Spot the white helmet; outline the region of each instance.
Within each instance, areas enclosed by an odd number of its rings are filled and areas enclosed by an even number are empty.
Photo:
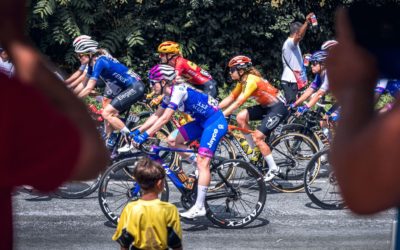
[[[335,40],[330,40],[326,41],[322,44],[321,49],[322,50],[328,50],[332,47],[338,44],[339,43]]]
[[[77,43],[75,47],[75,52],[78,53],[94,53],[97,51],[99,43],[95,41],[90,39],[88,40],[82,40]]]
[[[91,40],[91,37],[87,35],[81,35],[75,38],[72,45],[74,46],[72,47],[76,47],[79,42],[86,40]]]

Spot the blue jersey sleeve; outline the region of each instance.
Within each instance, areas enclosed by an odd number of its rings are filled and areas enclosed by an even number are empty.
[[[109,66],[108,62],[103,58],[105,57],[102,57],[98,58],[94,66],[93,67],[93,71],[90,79],[97,80],[98,80],[103,70],[109,67]]]

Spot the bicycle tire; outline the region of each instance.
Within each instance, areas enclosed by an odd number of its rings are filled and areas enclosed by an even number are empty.
[[[342,209],[346,206],[340,194],[340,190],[331,166],[329,162],[329,149],[325,149],[315,154],[310,161],[306,169],[304,176],[304,180],[305,190],[307,195],[313,203],[320,207],[320,208],[333,210],[338,209]]]
[[[80,199],[88,196],[96,191],[99,186],[101,177],[101,173],[96,179],[94,179],[86,181],[79,181],[67,182],[61,185],[61,186],[53,193],[60,197],[66,199]]]
[[[234,160],[227,160],[211,169],[211,171],[216,172],[225,183],[223,187],[219,189],[215,192],[207,193],[205,204],[207,212],[206,216],[212,223],[220,227],[234,229],[241,228],[251,223],[260,215],[265,205],[267,193],[265,184],[261,173],[254,167],[245,161],[233,159]],[[225,174],[222,172],[233,167],[235,170],[235,174],[232,178],[228,180],[224,178]]]
[[[301,124],[293,123],[289,124],[287,124],[282,127],[282,130],[281,134],[294,133],[298,133],[303,134],[307,136],[312,139],[312,140],[319,148],[320,142],[320,138],[310,129]]]
[[[280,169],[280,173],[273,178],[268,184],[273,188],[281,192],[298,192],[305,188],[303,179],[305,170],[308,163],[314,154],[318,152],[318,148],[310,137],[297,133],[287,133],[289,134],[284,134],[276,138],[271,143],[270,147],[275,161]],[[262,172],[264,174],[269,170],[266,163],[264,160]],[[288,140],[293,140],[292,143]],[[291,148],[292,146],[296,148]]]
[[[124,159],[113,164],[104,174],[100,182],[100,185],[98,193],[98,199],[100,207],[107,220],[116,225],[122,210],[128,202],[140,198],[140,196],[132,196],[131,192],[136,182],[131,174],[138,160],[147,155],[139,153],[131,158]],[[167,181],[164,181],[165,185],[164,190],[161,194],[160,200],[164,201],[168,201],[169,197],[169,190]]]

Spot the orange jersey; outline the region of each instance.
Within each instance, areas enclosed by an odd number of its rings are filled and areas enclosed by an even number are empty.
[[[212,79],[211,75],[206,71],[198,66],[194,63],[180,56],[176,59],[175,71],[176,70],[177,72],[177,76],[181,76],[185,78],[189,83],[196,85],[202,85],[206,82]]]
[[[278,102],[277,96],[279,92],[276,88],[271,85],[268,81],[262,78],[255,75],[249,74],[245,82],[239,82],[234,89],[231,94],[234,98],[238,100],[241,105],[250,97],[255,99],[260,105],[265,106]]]

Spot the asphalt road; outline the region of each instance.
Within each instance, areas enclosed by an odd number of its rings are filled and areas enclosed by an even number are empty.
[[[244,229],[236,230],[229,230],[217,228],[206,219],[201,219],[194,222],[182,222],[184,247],[188,249],[380,249],[389,249],[391,237],[392,223],[395,216],[395,211],[388,211],[372,217],[358,217],[351,214],[348,210],[330,211],[320,209],[312,204],[305,193],[276,193],[268,192],[266,205],[263,212],[257,221]],[[16,239],[16,249],[69,249],[119,249],[118,245],[110,239],[115,229],[107,226],[106,220],[99,207],[96,193],[87,198],[79,200],[65,200],[44,195],[30,194],[23,192],[17,192],[14,196],[15,229]],[[171,187],[170,202],[175,203],[180,210],[179,197],[175,189]]]

